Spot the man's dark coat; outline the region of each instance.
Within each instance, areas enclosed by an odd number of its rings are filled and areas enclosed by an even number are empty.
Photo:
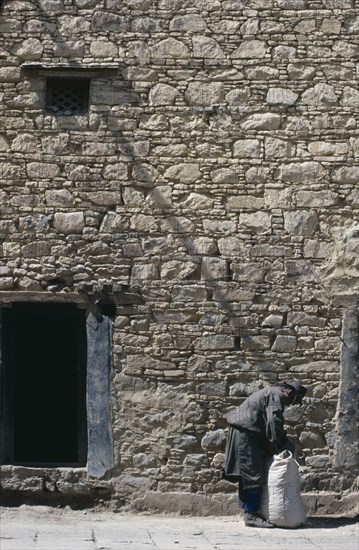
[[[230,426],[225,453],[223,472],[223,478],[229,481],[241,481],[244,489],[254,489],[262,487],[265,482],[265,464],[267,456],[290,446],[284,428],[284,396],[280,388],[269,386],[252,394],[238,407],[227,414],[226,419]]]

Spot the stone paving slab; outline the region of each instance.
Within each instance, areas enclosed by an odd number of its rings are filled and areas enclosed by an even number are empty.
[[[355,550],[359,549],[359,524],[353,520],[309,520],[308,525],[300,529],[292,530],[278,529],[264,530],[245,527],[240,516],[220,517],[190,517],[116,514],[111,512],[77,511],[37,506],[22,506],[18,508],[0,508],[0,550],[168,550]]]

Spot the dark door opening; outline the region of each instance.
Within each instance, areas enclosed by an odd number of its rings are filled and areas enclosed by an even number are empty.
[[[77,308],[76,304],[57,304],[15,303],[12,307],[3,309],[2,349],[3,353],[3,386],[2,451],[2,463],[40,466],[69,465],[85,465],[87,456],[86,387],[86,322],[85,311]]]

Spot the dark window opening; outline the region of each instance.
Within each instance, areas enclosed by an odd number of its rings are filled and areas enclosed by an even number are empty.
[[[82,114],[88,111],[89,103],[89,97],[90,79],[78,78],[48,78],[46,81],[46,108],[48,112],[58,115],[69,115]]]
[[[1,463],[40,466],[56,466],[60,465],[77,466],[85,465],[87,457],[86,382],[86,326],[85,311],[79,309],[73,304],[50,304],[18,303],[2,310],[2,349],[3,353],[2,362],[3,409],[1,431]]]

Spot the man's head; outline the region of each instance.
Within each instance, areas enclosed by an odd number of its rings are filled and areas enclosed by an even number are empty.
[[[281,386],[283,394],[285,398],[285,404],[287,405],[302,404],[302,400],[308,390],[297,380],[293,379],[294,380],[287,380],[283,382]]]

